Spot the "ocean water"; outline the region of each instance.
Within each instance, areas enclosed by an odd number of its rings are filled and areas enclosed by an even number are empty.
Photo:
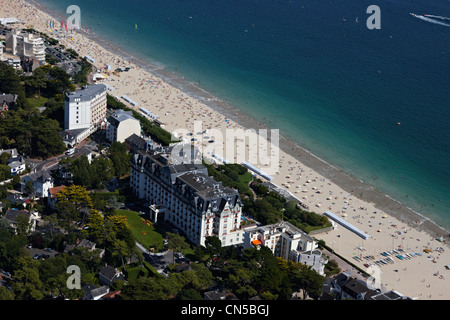
[[[80,6],[82,27],[116,44],[124,50],[177,77],[196,83],[200,87],[271,127],[313,153],[445,227],[450,228],[450,23],[450,0],[382,0],[378,1],[324,0],[117,0],[104,1],[38,0],[42,4],[63,14],[71,3]],[[369,30],[365,23],[370,16],[365,9],[374,3],[381,9],[381,29]],[[426,17],[412,17],[410,13],[434,15]]]

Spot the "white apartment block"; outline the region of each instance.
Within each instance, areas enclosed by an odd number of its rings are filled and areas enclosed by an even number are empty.
[[[106,90],[106,86],[99,84],[83,86],[80,90],[66,94],[65,101],[64,129],[68,130],[87,129],[92,129],[97,127],[105,119],[107,106]]]
[[[111,142],[119,142],[123,143],[126,139],[134,134],[140,137],[141,131],[140,121],[136,119],[132,116],[132,111],[126,111],[119,109],[112,114],[108,119],[106,130],[106,139]]]
[[[45,62],[45,47],[43,39],[33,34],[29,33],[16,29],[7,34],[6,41],[6,51],[14,55],[18,56],[22,58],[34,58],[40,62]]]
[[[328,261],[324,258],[319,250],[317,241],[307,234],[287,221],[282,222],[270,225],[260,226],[254,226],[244,229],[244,248],[263,246],[269,247],[275,256],[280,257],[286,260],[305,264],[311,266],[320,274],[324,275],[324,266]]]
[[[142,199],[146,199],[151,206],[150,217],[155,222],[161,219],[168,221],[182,231],[195,245],[205,245],[205,239],[209,236],[217,236],[221,241],[223,246],[242,244],[243,238],[243,232],[240,225],[242,205],[239,193],[235,190],[224,186],[208,176],[207,168],[201,164],[175,162],[168,152],[157,153],[153,152],[139,151],[134,155],[131,161],[131,169],[130,184],[135,194]]]

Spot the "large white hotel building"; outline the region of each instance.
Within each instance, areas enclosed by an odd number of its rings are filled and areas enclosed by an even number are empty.
[[[105,120],[107,107],[106,86],[102,84],[95,84],[84,86],[79,90],[65,94],[65,101],[64,129],[73,133],[78,142],[84,139],[97,129],[100,124]]]
[[[223,246],[242,244],[243,238],[243,231],[240,227],[242,205],[238,191],[225,186],[208,176],[207,168],[203,165],[189,162],[177,161],[170,155],[170,148],[163,152],[147,151],[139,151],[135,153],[131,161],[131,173],[130,184],[135,194],[142,199],[146,199],[151,206],[150,214],[153,221],[163,220],[171,223],[184,232],[191,242],[197,245],[205,245],[205,239],[209,236],[217,236],[221,241]]]

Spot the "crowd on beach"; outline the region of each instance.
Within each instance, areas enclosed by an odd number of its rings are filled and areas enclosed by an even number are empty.
[[[280,150],[278,167],[273,176],[273,183],[286,190],[311,210],[319,213],[329,210],[370,235],[370,239],[364,240],[348,230],[338,225],[336,230],[314,235],[319,239],[323,239],[331,247],[345,257],[364,269],[365,261],[357,261],[352,257],[361,256],[361,247],[368,254],[375,256],[382,252],[402,248],[408,252],[424,253],[408,261],[397,260],[393,263],[380,266],[382,270],[381,281],[386,289],[394,289],[413,298],[426,299],[450,299],[450,277],[445,275],[446,270],[444,266],[450,264],[450,251],[444,243],[438,241],[431,235],[378,209],[374,203],[366,202],[362,194],[356,194],[352,191],[346,191],[313,169],[306,166],[290,154]],[[118,73],[108,72],[106,79],[98,81],[108,85],[112,90],[110,94],[117,97],[127,96],[138,102],[137,106],[127,105],[137,111],[142,107],[157,115],[159,120],[169,132],[182,128],[194,133],[195,121],[201,121],[204,129],[210,129],[245,128],[215,110],[199,99],[190,96],[157,76],[122,57],[90,40],[84,31],[69,31],[62,28],[50,28],[48,22],[53,20],[58,27],[57,19],[34,7],[23,0],[13,1],[2,0],[0,7],[0,17],[15,17],[26,22],[22,27],[33,27],[38,30],[56,38],[67,47],[75,50],[82,56],[91,56],[95,61],[95,69],[105,71],[108,64],[112,70],[129,67],[128,71]],[[207,145],[207,139],[202,139],[203,147]],[[430,252],[422,252],[428,248]]]

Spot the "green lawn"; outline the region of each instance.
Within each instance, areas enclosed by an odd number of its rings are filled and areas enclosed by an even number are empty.
[[[153,248],[158,251],[163,248],[163,238],[161,234],[155,231],[153,224],[154,223],[150,223],[150,226],[142,222],[142,219],[138,212],[127,210],[116,210],[115,212],[116,214],[126,216],[128,219],[128,223],[133,235],[136,240],[148,249]]]
[[[240,175],[239,174],[239,178],[240,182],[248,185],[252,180],[253,177],[251,173],[249,172],[245,172],[244,174]]]
[[[30,104],[34,107],[40,108],[38,107],[43,107],[48,100],[48,99],[44,97],[39,98],[35,97],[37,98],[29,98],[27,99]]]

